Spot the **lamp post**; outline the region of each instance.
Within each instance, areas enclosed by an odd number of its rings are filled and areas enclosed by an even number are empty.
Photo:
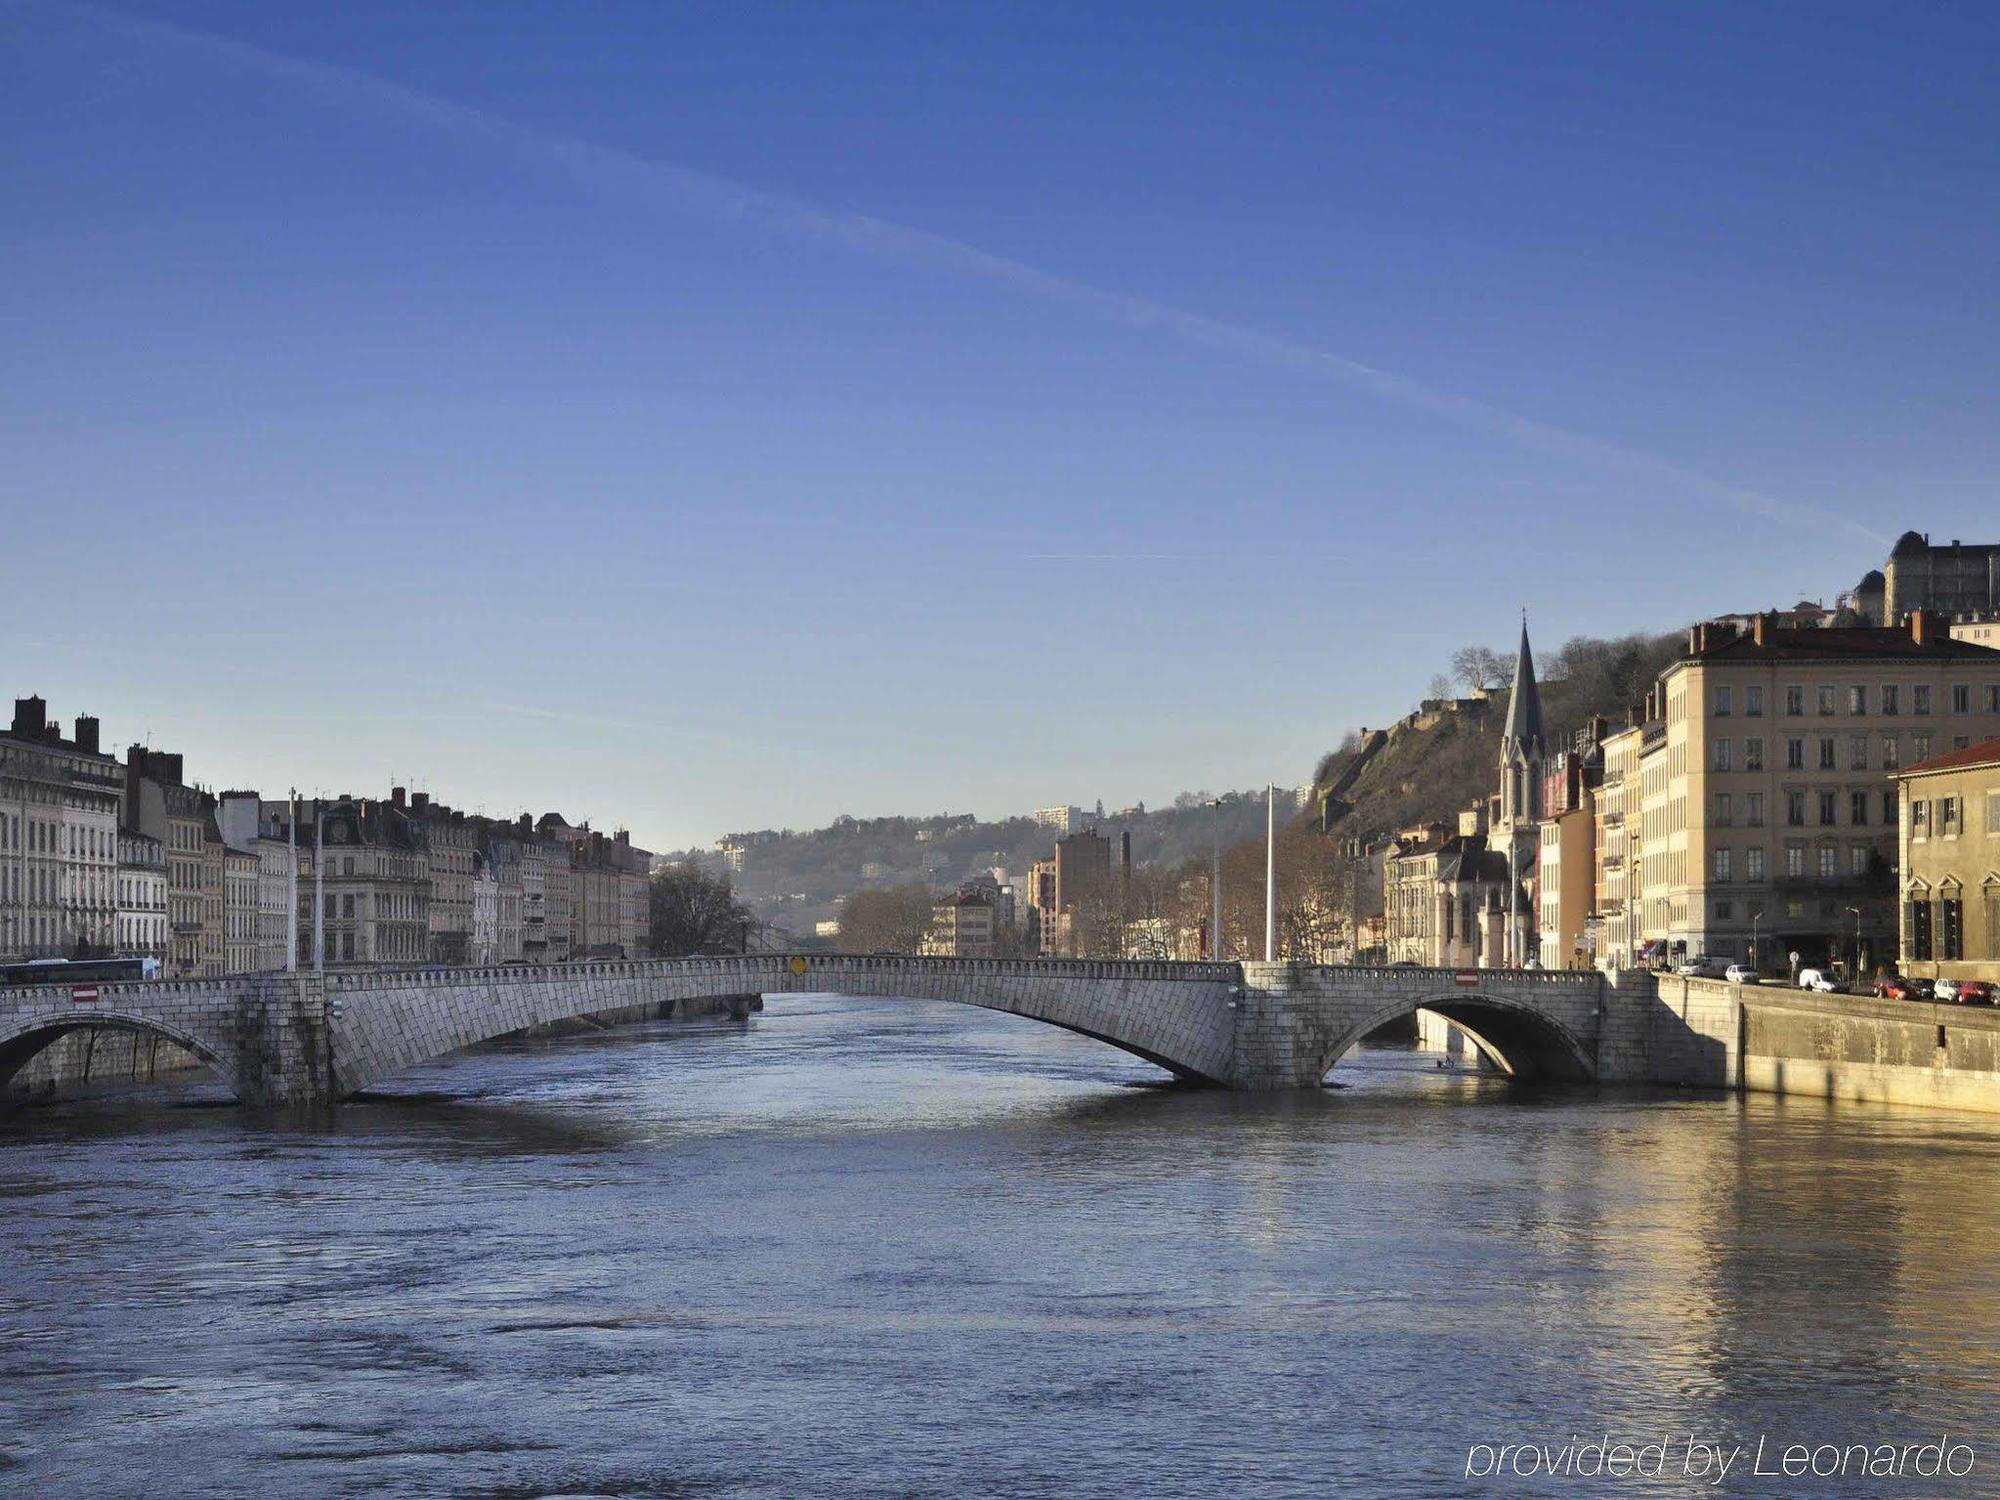
[[[1752,968],[1760,973],[1758,955],[1758,932],[1761,919],[1761,905],[1753,908],[1751,915],[1752,925],[1752,936],[1750,946],[1749,956]]]
[[[1862,909],[1857,906],[1852,906],[1845,909],[1855,918],[1855,930],[1852,969],[1850,977],[1850,989],[1858,985],[1862,978],[1861,967],[1861,931]]]
[[[1213,798],[1207,803],[1211,810],[1212,854],[1211,894],[1212,898],[1211,925],[1209,943],[1211,961],[1222,961],[1222,902],[1219,813],[1222,802],[1220,798]]]
[[[1266,963],[1276,962],[1277,954],[1277,915],[1275,825],[1275,782],[1267,784],[1267,815],[1266,910],[1264,956]]]

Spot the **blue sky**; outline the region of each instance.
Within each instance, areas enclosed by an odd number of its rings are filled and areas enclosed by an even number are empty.
[[[561,806],[662,847],[849,812],[1016,809],[1301,778],[1346,728],[1399,714],[1462,642],[1507,643],[1524,605],[1544,646],[1847,588],[1903,528],[1994,539],[2000,102],[1990,84],[2000,13],[1979,6],[1240,6],[141,3],[115,8],[0,0],[0,500],[8,543],[0,648],[13,689],[186,755],[208,783],[380,792],[394,775],[490,813]]]

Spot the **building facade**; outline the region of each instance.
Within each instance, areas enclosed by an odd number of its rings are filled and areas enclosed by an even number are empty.
[[[69,956],[79,951],[109,952],[117,936],[120,782],[116,760],[100,751],[98,720],[79,716],[73,737],[65,739],[39,696],[17,700],[11,726],[0,734],[0,953],[28,958]]]
[[[1644,791],[1643,934],[1655,956],[1753,960],[1767,970],[1835,962],[1865,973],[1896,950],[1897,803],[1888,773],[2000,732],[2000,653],[1951,638],[1942,619],[1920,609],[1902,627],[1788,631],[1758,623],[1747,635],[1696,627],[1686,656],[1663,672],[1652,698],[1663,728],[1659,751],[1641,748]]]
[[[933,905],[931,921],[920,946],[920,952],[927,956],[974,958],[992,958],[995,950],[996,916],[992,903],[983,892],[961,889]]]
[[[1928,535],[1910,531],[1898,539],[1885,567],[1884,626],[1903,624],[1914,611],[1928,610],[1949,618],[1968,615],[1992,619],[2000,615],[2000,544],[1970,545],[1955,539],[1947,544],[1933,545]]]
[[[1920,977],[2000,981],[2000,736],[1910,765],[1895,776],[1900,811],[1900,873],[1899,960],[1903,972]]]
[[[122,956],[150,957],[159,961],[164,974],[170,953],[167,907],[167,879],[164,847],[159,839],[121,826],[118,835],[119,853],[115,952]]]

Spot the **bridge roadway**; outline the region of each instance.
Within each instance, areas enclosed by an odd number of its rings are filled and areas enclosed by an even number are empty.
[[[1242,1089],[1310,1088],[1370,1030],[1422,1006],[1463,1026],[1504,1070],[1525,1077],[1609,1081],[1648,1077],[1655,994],[1650,976],[1522,971],[1066,960],[996,960],[804,954],[573,963],[550,967],[450,968],[255,975],[213,980],[0,989],[0,1088],[43,1046],[80,1026],[121,1028],[164,1037],[198,1056],[246,1103],[314,1103],[342,1099],[420,1063],[523,1028],[582,1015],[705,997],[813,992],[963,1003],[1030,1018],[1117,1046],[1191,1082]]]

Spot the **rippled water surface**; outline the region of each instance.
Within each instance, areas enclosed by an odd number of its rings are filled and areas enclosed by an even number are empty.
[[[1464,1475],[1469,1444],[1568,1439],[1924,1442],[1947,1430],[1977,1449],[1976,1473],[1953,1482],[1730,1480],[1723,1493],[2000,1493],[2000,1119],[1677,1094],[1521,1094],[1496,1081],[1441,1074],[1417,1053],[1363,1052],[1324,1095],[1271,1099],[1156,1088],[1157,1071],[1091,1041],[968,1008],[797,996],[744,1023],[660,1025],[462,1057],[410,1075],[316,1127],[170,1099],[43,1108],[0,1118],[0,1493],[56,1497],[215,1495],[1459,1495],[1482,1490]],[[1683,1493],[1686,1482],[1509,1480],[1505,1493]]]

